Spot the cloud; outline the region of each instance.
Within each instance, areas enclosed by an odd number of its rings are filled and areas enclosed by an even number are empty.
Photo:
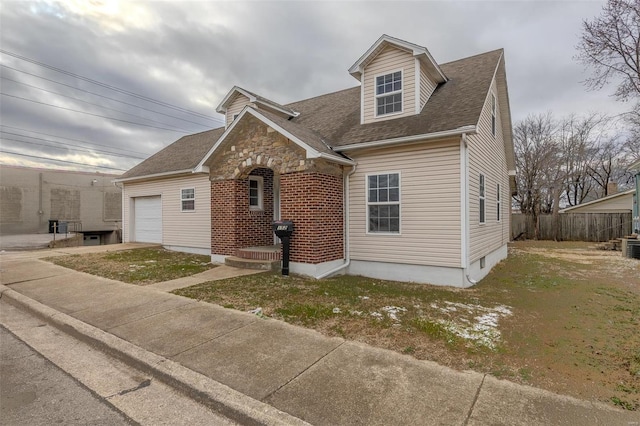
[[[154,103],[2,54],[2,64],[85,90],[166,114],[160,115],[2,67],[1,76],[84,100],[84,103],[2,79],[2,92],[50,104],[157,127],[180,128],[192,133],[220,126],[222,117],[214,109],[233,85],[239,85],[283,104],[358,85],[346,71],[382,33],[427,46],[437,61],[442,63],[504,47],[514,123],[529,114],[552,110],[560,115],[594,111],[617,114],[629,107],[613,100],[606,91],[588,93],[580,82],[588,75],[573,58],[582,20],[598,15],[603,1],[563,2],[274,2],[133,2],[72,0],[63,2],[5,2],[0,12],[0,45],[7,51],[162,102]],[[99,144],[121,153],[133,151],[151,154],[179,138],[182,134],[64,110],[4,96],[0,108],[2,124]],[[3,141],[1,145],[51,157],[61,150]],[[110,164],[127,169],[140,160],[109,157]],[[155,120],[163,125],[101,108],[88,102]],[[82,156],[82,160],[97,165],[95,157]],[[0,153],[0,161],[7,162],[7,157]]]

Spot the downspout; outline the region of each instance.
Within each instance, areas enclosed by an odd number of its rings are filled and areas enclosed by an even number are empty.
[[[345,208],[344,219],[344,238],[345,262],[341,265],[327,272],[320,274],[314,278],[319,279],[325,278],[338,272],[346,268],[350,265],[350,258],[349,235],[349,186],[350,176],[354,174],[357,168],[357,162],[352,167],[351,171],[346,175],[344,186]]]
[[[461,159],[462,167],[461,176],[463,180],[462,188],[463,190],[461,212],[464,224],[462,231],[463,248],[462,252],[463,258],[462,262],[464,266],[463,269],[463,274],[467,282],[472,286],[477,284],[477,281],[471,278],[468,271],[470,267],[469,244],[470,227],[469,222],[469,180],[468,167],[469,169],[467,135],[468,134],[464,133],[461,136]]]

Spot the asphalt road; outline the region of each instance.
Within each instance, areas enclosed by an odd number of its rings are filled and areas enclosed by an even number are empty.
[[[0,327],[0,416],[2,425],[50,425],[54,424],[75,425],[125,425],[136,424],[103,399],[98,397],[89,390],[5,329]]]

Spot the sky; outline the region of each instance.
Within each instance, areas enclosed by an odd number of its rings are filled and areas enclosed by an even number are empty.
[[[222,126],[222,116],[214,110],[234,84],[283,104],[359,85],[347,70],[383,33],[426,47],[439,64],[504,47],[513,125],[529,115],[550,112],[559,117],[574,114],[602,113],[617,116],[632,107],[613,98],[613,85],[598,91],[588,91],[582,83],[590,74],[575,58],[583,20],[595,18],[601,11],[604,1],[429,1],[395,2],[255,1],[251,2],[70,0],[29,2],[4,0],[0,8],[0,137],[0,164],[121,173],[184,135]]]

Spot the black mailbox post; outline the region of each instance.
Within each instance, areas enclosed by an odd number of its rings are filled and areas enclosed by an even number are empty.
[[[294,229],[292,221],[286,220],[281,220],[272,222],[273,231],[277,237],[279,237],[282,242],[283,248],[282,271],[282,275],[289,275],[289,261],[290,239]]]

